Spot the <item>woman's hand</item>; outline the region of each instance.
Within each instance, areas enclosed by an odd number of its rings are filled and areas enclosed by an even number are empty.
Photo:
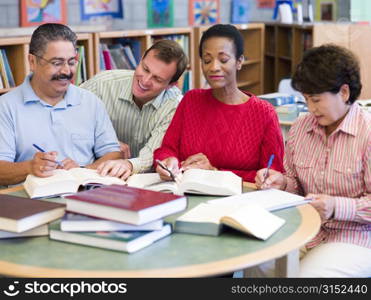
[[[216,170],[218,169],[213,166],[212,166],[207,157],[207,156],[202,153],[199,153],[188,157],[185,161],[181,162],[181,168],[185,170],[194,168],[201,169],[212,170]]]
[[[287,181],[285,176],[281,173],[275,170],[271,169],[268,170],[268,174],[266,168],[265,168],[258,171],[255,178],[255,183],[257,187],[257,188],[262,189],[274,188],[278,189],[283,190],[286,188]]]
[[[311,205],[316,209],[320,216],[322,221],[325,221],[333,217],[335,209],[335,198],[331,196],[323,194],[309,194],[305,197],[308,199],[313,199],[311,203],[310,201],[310,205]]]
[[[178,159],[175,157],[169,157],[161,161],[161,162],[164,166],[170,170],[175,177],[179,174],[181,173],[178,166]],[[160,164],[157,164],[156,171],[160,176],[161,179],[164,180],[170,181],[173,180],[169,172],[162,167],[161,168]]]

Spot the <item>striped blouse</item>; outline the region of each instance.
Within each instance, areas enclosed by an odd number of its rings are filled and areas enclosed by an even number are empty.
[[[291,128],[287,142],[284,163],[287,179],[287,191],[303,195],[310,193],[332,195],[335,199],[335,206],[334,217],[323,223],[320,231],[314,239],[308,243],[307,247],[313,247],[322,242],[342,242],[356,244],[360,246],[371,248],[371,114],[362,110],[358,105],[353,104],[340,126],[327,138],[324,130],[311,114],[300,117]]]
[[[160,146],[164,135],[174,114],[179,101],[182,97],[180,90],[174,86],[165,90],[155,98],[147,103],[140,110],[133,100],[133,96],[131,91],[134,73],[132,70],[111,70],[99,73],[91,79],[83,83],[81,87],[86,89],[97,95],[104,102],[119,140],[129,145],[132,158],[129,159],[133,166],[133,173],[145,172],[151,169],[153,162],[153,151]]]

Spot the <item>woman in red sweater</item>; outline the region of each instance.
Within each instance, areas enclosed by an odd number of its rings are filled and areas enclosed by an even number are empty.
[[[197,168],[213,170],[229,170],[242,177],[244,181],[254,182],[254,178],[258,169],[265,168],[272,153],[276,156],[271,167],[278,171],[283,172],[283,157],[284,149],[283,140],[277,116],[272,105],[250,93],[239,90],[237,83],[237,71],[241,69],[244,60],[243,53],[243,39],[238,30],[232,25],[220,24],[211,27],[203,34],[199,47],[199,54],[201,58],[203,75],[212,89],[197,89],[187,92],[179,105],[171,123],[164,137],[161,147],[154,152],[154,159],[162,161],[166,166],[176,174],[180,172],[180,169]],[[156,170],[162,178],[170,180],[169,173],[157,165]]]

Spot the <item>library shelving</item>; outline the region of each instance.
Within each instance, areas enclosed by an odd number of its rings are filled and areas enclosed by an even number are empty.
[[[248,24],[232,24],[238,29],[242,35],[244,40],[244,52],[245,60],[241,69],[237,74],[237,79],[239,88],[257,95],[262,94],[264,87],[263,88],[264,68],[264,32],[265,28],[263,23],[250,23]],[[202,88],[206,86],[206,82],[202,74],[201,65],[201,61],[198,55],[199,42],[203,32],[209,28],[208,26],[194,27],[194,53],[197,53],[197,58],[195,58],[194,69],[194,74],[195,88]]]
[[[28,60],[30,36],[18,36],[16,37],[0,37],[0,49],[5,49],[5,51],[16,86],[20,85],[24,80],[25,76],[29,74],[30,70]],[[91,78],[94,74],[93,45],[93,37],[91,33],[77,33],[77,42],[79,46],[84,46],[85,55],[85,59],[87,78]],[[5,93],[11,90],[13,88],[2,88],[0,91],[0,95]]]
[[[291,77],[297,64],[301,61],[303,54],[307,49],[327,43],[333,43],[344,47],[353,51],[359,57],[361,68],[361,75],[363,86],[363,90],[360,98],[366,99],[371,97],[371,76],[369,72],[371,65],[367,51],[368,46],[371,42],[371,26],[367,25],[359,25],[347,23],[328,23],[289,24],[277,23],[265,23],[265,48],[264,57],[265,63],[264,80],[265,86],[264,93],[269,93],[277,91],[279,83],[282,79]]]
[[[189,59],[188,72],[185,72],[191,81],[189,86],[193,86],[193,77],[190,72],[194,69],[193,41],[194,41],[192,28],[188,27],[184,28],[163,28],[155,29],[135,30],[100,32],[94,33],[94,57],[95,73],[99,73],[102,69],[101,44],[108,45],[108,49],[111,45],[129,42],[127,43],[134,42],[139,46],[136,50],[132,49],[135,57],[139,57],[136,62],[138,63],[140,58],[146,50],[152,45],[155,40],[162,39],[173,39],[179,42],[182,46]],[[184,81],[184,79],[179,81]]]
[[[4,49],[9,62],[10,68],[14,78],[15,85],[19,85],[23,82],[25,77],[29,72],[29,66],[27,56],[28,56],[30,37],[24,36],[20,37],[8,37],[0,38],[0,49]],[[4,88],[6,87],[0,89],[0,95],[7,92],[13,88]]]

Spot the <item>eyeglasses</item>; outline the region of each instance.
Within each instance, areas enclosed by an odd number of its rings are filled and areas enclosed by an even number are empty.
[[[69,68],[71,68],[75,67],[78,62],[78,57],[77,55],[74,57],[67,60],[59,58],[53,58],[49,60],[46,59],[38,55],[34,54],[31,55],[33,55],[42,60],[43,60],[49,64],[52,65],[53,68],[57,70],[60,70],[67,64]]]

